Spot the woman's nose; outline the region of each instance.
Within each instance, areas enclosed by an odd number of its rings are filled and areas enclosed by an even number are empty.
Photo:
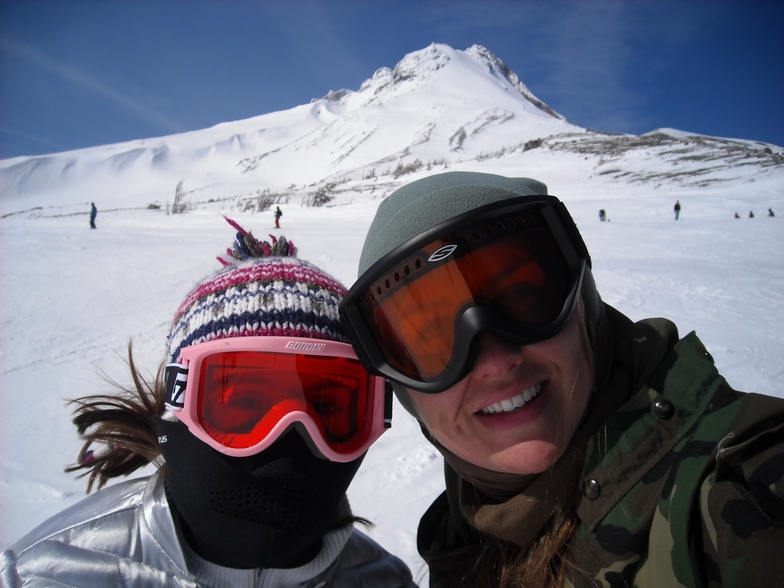
[[[491,334],[486,332],[479,335],[479,351],[471,373],[472,377],[479,379],[504,377],[515,368],[520,365],[523,360],[523,348],[503,341]]]

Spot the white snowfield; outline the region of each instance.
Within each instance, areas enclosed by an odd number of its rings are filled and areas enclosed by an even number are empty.
[[[80,449],[66,399],[109,391],[102,374],[122,384],[129,381],[124,355],[131,339],[137,364],[153,374],[164,357],[166,334],[175,309],[192,286],[220,266],[215,258],[233,242],[234,231],[220,216],[225,213],[260,238],[282,234],[295,243],[300,254],[349,286],[355,281],[360,249],[378,204],[395,188],[432,173],[466,170],[537,178],[567,204],[591,252],[598,289],[605,300],[635,320],[658,315],[673,319],[683,335],[695,329],[731,385],[742,390],[784,397],[784,148],[755,141],[706,137],[669,129],[638,136],[605,134],[576,127],[542,103],[492,53],[478,46],[460,52],[441,44],[407,55],[394,69],[382,68],[357,91],[337,91],[308,105],[190,133],[36,157],[1,161],[0,252],[2,327],[0,334],[0,418],[2,481],[0,488],[0,548],[5,548],[42,521],[84,496],[85,481],[62,473]],[[377,524],[369,534],[408,563],[420,583],[426,586],[426,572],[415,545],[418,518],[443,488],[441,457],[423,438],[415,421],[397,403],[393,427],[372,447],[348,494],[355,512]],[[254,212],[260,199],[281,205],[281,229],[274,229],[272,210]],[[185,214],[167,214],[180,181]],[[89,202],[98,206],[97,230],[88,229]],[[674,222],[673,204],[682,204],[681,220]],[[323,207],[305,206],[316,198],[327,200]],[[599,222],[598,209],[605,209],[610,222]]]

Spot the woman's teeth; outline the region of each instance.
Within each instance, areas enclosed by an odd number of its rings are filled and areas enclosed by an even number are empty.
[[[525,390],[521,393],[511,398],[496,402],[482,409],[482,414],[491,414],[503,412],[511,412],[521,407],[527,402],[538,395],[541,391],[541,382]]]

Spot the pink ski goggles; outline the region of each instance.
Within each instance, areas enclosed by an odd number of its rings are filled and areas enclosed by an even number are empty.
[[[195,436],[216,450],[230,456],[243,457],[262,452],[292,427],[298,428],[314,452],[332,461],[347,462],[358,459],[391,424],[392,395],[383,378],[369,374],[360,363],[351,345],[339,342],[293,337],[235,337],[185,347],[180,351],[179,362],[166,365],[165,404]]]

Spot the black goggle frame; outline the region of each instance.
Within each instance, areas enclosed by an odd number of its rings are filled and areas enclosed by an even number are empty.
[[[591,268],[591,259],[582,237],[564,204],[554,196],[538,195],[508,199],[477,208],[441,223],[396,248],[373,264],[350,289],[340,305],[340,320],[360,360],[369,372],[383,376],[408,388],[425,393],[443,392],[464,378],[472,370],[478,351],[475,339],[480,332],[487,331],[514,345],[527,345],[548,339],[559,333],[566,325],[574,310],[581,288],[586,266]],[[424,380],[415,379],[401,372],[389,364],[359,308],[360,299],[367,291],[386,279],[401,263],[429,244],[442,237],[474,228],[479,230],[499,220],[534,208],[539,212],[544,228],[549,232],[568,268],[569,276],[569,288],[561,311],[557,317],[544,327],[532,329],[529,325],[522,326],[486,306],[474,305],[463,312],[455,327],[455,343],[449,367],[435,378]]]

